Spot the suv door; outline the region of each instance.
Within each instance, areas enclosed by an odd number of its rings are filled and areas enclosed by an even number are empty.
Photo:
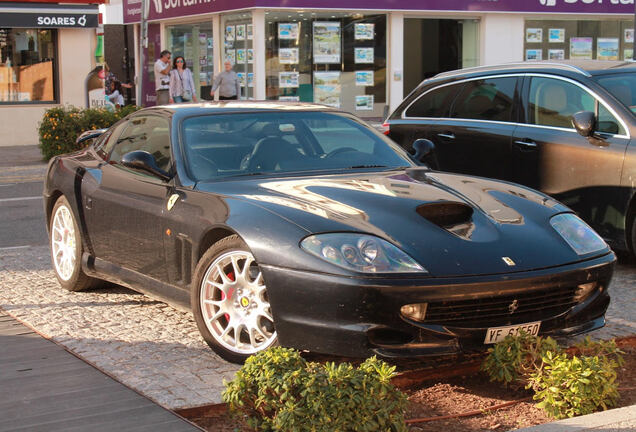
[[[607,187],[620,185],[624,158],[629,139],[625,125],[607,103],[583,84],[565,77],[536,74],[529,74],[525,80],[522,99],[525,123],[518,126],[513,137],[513,171],[515,175],[513,180],[552,195],[576,211],[605,238],[612,238],[611,232],[622,224],[618,220],[620,213],[624,213],[624,203],[615,202]],[[578,134],[572,124],[571,116],[580,111],[595,111],[597,122],[596,138],[587,138]]]
[[[132,150],[144,150],[154,155],[158,165],[166,171],[170,170],[171,160],[170,151],[169,120],[155,115],[137,115],[118,124],[108,139],[97,150],[97,154],[104,158],[104,162],[96,172],[88,173],[82,184],[82,191],[86,212],[87,228],[95,256],[106,261],[157,279],[166,280],[165,257],[163,245],[163,218],[170,189],[170,185],[158,178],[126,167],[121,164],[121,157]]]

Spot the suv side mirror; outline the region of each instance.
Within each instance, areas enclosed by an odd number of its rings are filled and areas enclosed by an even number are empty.
[[[412,146],[416,153],[411,157],[415,160],[419,162],[423,162],[423,159],[433,153],[435,149],[435,146],[433,142],[427,139],[418,139],[414,141]]]
[[[587,137],[592,137],[594,132],[594,128],[596,123],[596,117],[594,113],[589,111],[581,111],[572,115],[572,123],[577,132],[582,136]]]
[[[137,150],[125,154],[121,160],[122,165],[132,169],[144,171],[158,177],[162,180],[168,182],[172,177],[172,176],[157,166],[155,158],[147,151]]]

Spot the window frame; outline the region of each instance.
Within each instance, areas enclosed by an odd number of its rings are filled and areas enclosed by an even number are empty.
[[[577,86],[590,95],[595,100],[595,115],[598,119],[598,103],[602,104],[618,121],[626,134],[614,134],[607,132],[601,132],[596,130],[593,132],[609,137],[631,139],[630,130],[622,117],[612,108],[610,104],[594,90],[579,81],[563,76],[546,73],[526,73],[523,88],[521,101],[523,116],[519,124],[526,126],[578,133],[574,128],[565,128],[554,126],[540,125],[529,123],[529,116],[528,112],[530,83],[533,77],[536,77],[560,80]]]
[[[59,71],[60,67],[59,50],[59,28],[46,28],[45,30],[50,30],[52,35],[51,37],[53,44],[54,55],[53,66],[53,73],[52,77],[53,81],[53,94],[54,98],[53,100],[23,101],[0,101],[0,106],[11,106],[34,105],[49,105],[60,104],[60,80]],[[25,30],[43,30],[42,28],[27,28],[3,27],[12,31],[16,29]]]

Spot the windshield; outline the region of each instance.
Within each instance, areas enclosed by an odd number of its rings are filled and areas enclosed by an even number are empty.
[[[198,181],[230,176],[239,176],[272,173],[305,172],[325,170],[348,170],[368,168],[395,168],[413,165],[407,154],[388,139],[348,114],[323,112],[276,112],[233,113],[209,115],[186,118],[182,124],[182,140],[189,172]]]
[[[615,74],[596,77],[596,81],[628,108],[632,111],[633,114],[636,113],[636,73],[627,73],[623,74]]]

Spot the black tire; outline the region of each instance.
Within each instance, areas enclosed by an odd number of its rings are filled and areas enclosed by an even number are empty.
[[[80,291],[94,288],[100,281],[85,274],[81,267],[81,259],[83,251],[82,235],[71,207],[67,199],[62,195],[56,202],[51,213],[49,231],[49,243],[53,269],[60,285],[65,289],[69,291]],[[56,259],[54,249],[54,241],[62,242],[65,238],[73,245],[69,248],[72,250],[73,265],[69,267],[70,271],[63,270],[59,262],[56,265]],[[57,213],[60,212],[59,217],[68,216],[73,227],[73,233],[68,232],[69,238],[66,234],[61,234],[59,228],[55,226]]]
[[[224,274],[231,281],[238,284],[236,289],[229,293],[228,298],[233,301],[225,303],[225,296],[216,300],[223,303],[224,307],[232,307],[231,311],[222,318],[210,321],[209,328],[204,315],[208,316],[221,313],[221,306],[204,306],[208,309],[204,313],[202,296],[209,300],[210,290],[214,291],[209,284],[203,285],[206,278],[213,277],[217,260],[224,260],[230,255],[243,253],[253,257],[246,244],[235,234],[216,242],[202,257],[197,265],[193,279],[191,291],[191,307],[199,330],[204,339],[208,344],[219,356],[228,361],[235,363],[242,364],[249,356],[278,344],[273,319],[256,318],[256,322],[260,323],[262,334],[267,337],[262,338],[262,346],[258,345],[258,341],[247,350],[253,349],[254,352],[244,353],[237,344],[235,349],[230,348],[230,343],[222,343],[223,336],[218,334],[223,330],[223,325],[228,328],[235,314],[248,314],[251,307],[256,303],[269,305],[265,288],[261,295],[265,298],[264,302],[245,300],[246,305],[242,306],[244,298],[254,295],[252,291],[249,295],[241,296],[239,276],[230,274],[224,269]],[[252,265],[245,269],[247,260],[242,263],[245,272],[251,273],[253,268],[262,276],[255,260],[252,261]],[[239,340],[246,338],[248,333],[239,333]],[[256,279],[252,279],[252,283],[257,284]],[[268,314],[271,318],[271,307]],[[261,279],[263,287],[265,282]],[[231,270],[230,263],[227,267]],[[245,291],[251,291],[246,287]],[[257,313],[251,317],[257,317]],[[251,330],[249,333],[251,342]]]

